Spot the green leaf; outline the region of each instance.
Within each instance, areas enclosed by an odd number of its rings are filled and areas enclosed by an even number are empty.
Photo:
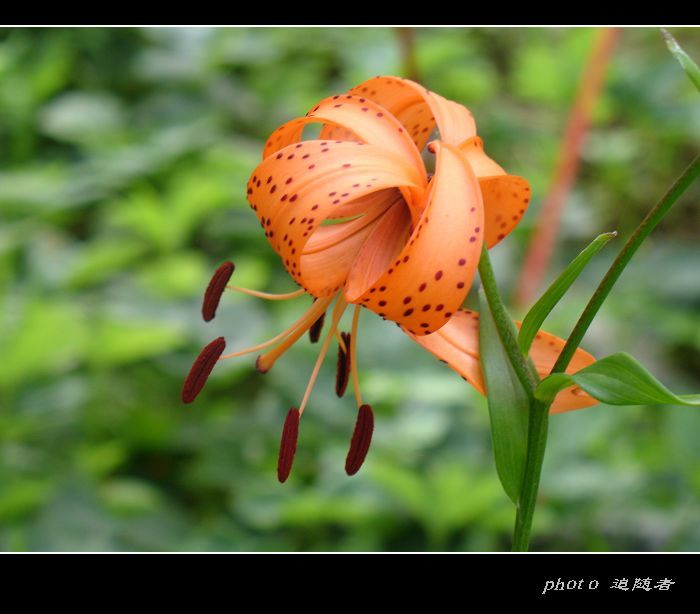
[[[577,385],[594,398],[611,405],[650,405],[661,404],[700,405],[700,395],[675,395],[661,383],[642,365],[628,353],[617,353],[600,360],[574,374],[557,373],[549,376],[541,381],[536,390],[535,395],[541,401],[550,402],[559,391],[571,385]]]
[[[497,472],[506,493],[516,504],[521,491],[527,444],[529,403],[527,394],[512,367],[503,346],[483,291],[480,291],[479,346],[482,367],[486,385],[493,443]]]
[[[691,59],[674,38],[666,29],[662,28],[661,31],[664,38],[669,49],[679,62],[694,85],[700,92],[700,67]]]
[[[523,321],[518,338],[518,344],[523,354],[527,355],[535,337],[545,319],[577,278],[593,256],[613,238],[617,236],[616,231],[599,235],[574,259],[528,312]]]

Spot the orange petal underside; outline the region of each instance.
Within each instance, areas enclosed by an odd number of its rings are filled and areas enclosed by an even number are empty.
[[[351,94],[362,95],[376,102],[385,108],[403,124],[419,150],[422,151],[436,125],[440,134],[440,140],[447,144],[458,145],[467,139],[476,135],[476,126],[472,114],[466,107],[442,97],[428,90],[419,84],[409,80],[387,76],[380,76],[366,81],[350,90]]]
[[[448,365],[470,383],[481,393],[485,393],[484,379],[481,372],[478,347],[478,312],[466,310],[460,310],[451,318],[450,322],[434,334],[421,337],[410,335],[414,340]],[[540,330],[533,343],[530,355],[541,378],[548,375],[565,344],[564,340]],[[551,409],[551,413],[559,413],[596,405],[597,401],[573,385],[561,391],[556,397]],[[572,374],[595,362],[595,358],[583,350],[578,348],[566,372]]]
[[[435,176],[431,184],[431,191],[421,217],[404,246],[397,251],[406,225],[400,225],[400,211],[393,212],[396,217],[395,223],[378,226],[373,235],[369,237],[349,275],[345,291],[346,300],[351,303],[358,303],[395,322],[417,335],[429,334],[443,326],[462,304],[469,290],[478,264],[483,234],[483,210],[481,194],[477,181],[470,168],[457,148],[436,143],[437,160]]]
[[[523,216],[529,204],[531,191],[528,181],[521,177],[508,175],[501,167],[485,154],[482,139],[475,136],[460,144],[460,149],[464,154],[479,180],[484,202],[485,228],[485,242],[489,249],[497,244],[507,236],[517,225]]]

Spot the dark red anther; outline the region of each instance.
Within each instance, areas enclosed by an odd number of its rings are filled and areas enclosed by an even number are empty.
[[[202,308],[202,316],[205,321],[211,321],[215,316],[222,295],[235,269],[235,265],[232,262],[228,261],[220,265],[211,278],[205,293]]]
[[[225,348],[226,344],[223,337],[219,337],[207,345],[200,353],[192,366],[184,383],[182,391],[182,401],[187,404],[193,402],[205,384],[212,370]]]
[[[290,474],[297,445],[299,421],[300,417],[298,408],[291,408],[288,413],[285,421],[282,433],[279,452],[277,472],[280,483],[284,483]]]
[[[358,472],[362,465],[368,452],[372,437],[374,426],[374,421],[372,409],[369,405],[363,404],[359,409],[357,419],[352,437],[349,451],[346,458],[345,469],[347,474],[351,476]]]
[[[345,351],[339,343],[338,353],[336,379],[336,392],[338,397],[342,397],[346,390],[348,384],[351,367],[350,345],[351,333],[341,333],[341,337],[345,345]]]
[[[309,336],[311,343],[315,343],[319,340],[322,330],[324,324],[325,314],[324,312],[314,323],[309,330]]]

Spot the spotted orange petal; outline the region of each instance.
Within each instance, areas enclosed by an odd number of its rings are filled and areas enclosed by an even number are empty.
[[[447,364],[477,389],[480,393],[485,394],[485,387],[480,365],[479,352],[478,312],[460,309],[445,326],[435,333],[425,336],[408,335],[415,341]],[[533,343],[530,355],[541,378],[548,375],[565,343],[562,339],[540,330]],[[561,391],[557,396],[551,408],[551,413],[560,413],[595,405],[597,401],[573,385]],[[595,362],[595,358],[583,350],[578,348],[566,372],[573,373]]]
[[[375,146],[352,142],[334,142],[313,140],[290,145],[263,160],[255,170],[248,184],[248,200],[256,213],[271,245],[280,255],[287,270],[298,283],[305,287],[301,264],[302,253],[308,241],[324,220],[333,214],[336,207],[375,192],[398,187],[418,189],[418,185],[414,182],[415,172],[412,165],[399,156]],[[336,285],[327,284],[323,290],[306,288],[315,297],[327,296],[338,290]]]
[[[429,334],[443,326],[461,305],[469,290],[478,264],[483,234],[483,209],[481,193],[475,176],[457,148],[436,142],[434,149],[437,155],[436,169],[427,203],[420,218],[411,235],[399,252],[397,243],[406,227],[400,225],[400,211],[395,212],[396,224],[378,225],[361,250],[350,272],[345,290],[346,300],[351,303],[359,303],[419,335]],[[455,206],[457,198],[460,204]]]
[[[385,149],[394,155],[401,158],[414,169],[410,176],[417,187],[413,190],[406,190],[404,195],[410,206],[415,207],[422,201],[423,190],[428,181],[420,153],[398,120],[379,105],[364,97],[347,94],[326,98],[318,104],[304,117],[293,120],[279,127],[269,138],[264,148],[263,157],[268,157],[284,147],[301,141],[304,127],[311,123],[319,123],[330,124],[343,130],[343,134],[336,134],[335,137],[345,136],[345,140],[359,141]],[[319,140],[332,140],[334,135],[325,131],[319,136]]]
[[[387,76],[381,76],[366,81],[350,90],[351,94],[367,97],[385,108],[401,122],[420,151],[424,148],[436,126],[439,132],[441,141],[447,144],[458,145],[467,139],[476,135],[476,124],[470,111],[464,106],[444,98],[428,90],[419,84],[409,80]]]
[[[476,136],[460,143],[460,150],[464,153],[479,181],[482,191],[484,203],[485,225],[485,241],[488,248],[495,246],[512,231],[522,218],[529,204],[531,191],[528,181],[521,177],[509,175],[484,152],[482,139]]]

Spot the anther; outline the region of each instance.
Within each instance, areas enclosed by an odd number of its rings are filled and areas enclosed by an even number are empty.
[[[284,483],[289,476],[292,466],[297,445],[299,421],[300,415],[297,408],[291,408],[288,413],[285,421],[282,433],[279,452],[277,472],[280,483]]]
[[[232,262],[228,261],[220,265],[213,275],[205,292],[202,308],[203,319],[208,322],[214,318],[222,295],[235,269],[235,265]]]
[[[184,383],[181,396],[183,402],[188,404],[193,402],[205,384],[212,370],[225,348],[226,344],[223,337],[219,337],[207,345],[200,353],[192,366]]]
[[[357,418],[348,454],[346,458],[345,469],[346,473],[351,476],[358,472],[364,461],[370,446],[374,427],[374,421],[372,409],[369,405],[363,404],[359,409]]]
[[[339,343],[338,352],[336,379],[336,393],[338,397],[342,397],[346,390],[349,380],[351,365],[350,347],[351,333],[341,333],[341,338],[345,346],[345,350]]]
[[[309,330],[309,336],[311,343],[315,343],[319,340],[322,330],[324,323],[325,315],[325,311],[314,323]]]

